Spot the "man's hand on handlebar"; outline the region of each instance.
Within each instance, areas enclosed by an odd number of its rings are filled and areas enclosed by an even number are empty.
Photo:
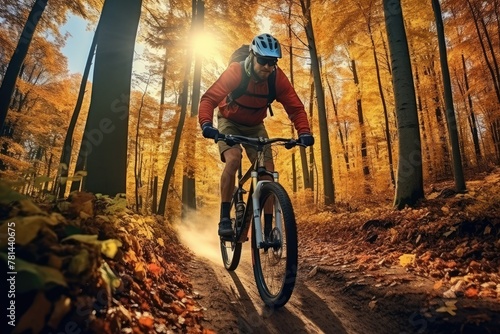
[[[298,144],[305,147],[314,145],[315,139],[314,141],[314,137],[310,134],[308,133],[304,133],[299,135]]]
[[[213,139],[217,141],[217,139],[219,136],[219,131],[215,128],[213,127],[212,123],[207,122],[202,125],[202,133],[205,138],[208,138]]]

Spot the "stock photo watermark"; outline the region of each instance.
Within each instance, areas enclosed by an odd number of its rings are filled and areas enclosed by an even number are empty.
[[[16,278],[17,274],[16,269],[16,251],[15,247],[16,239],[16,229],[15,222],[7,222],[7,274],[6,272],[7,280],[7,298],[8,302],[6,312],[8,326],[16,327]]]

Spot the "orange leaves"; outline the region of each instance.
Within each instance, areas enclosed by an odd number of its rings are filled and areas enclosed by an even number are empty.
[[[163,269],[155,263],[150,263],[148,266],[148,270],[155,276],[159,276],[161,273]]]
[[[183,314],[186,310],[184,305],[179,303],[175,301],[171,303],[170,308],[175,314],[179,316]]]
[[[139,324],[147,328],[148,329],[152,329],[154,324],[154,319],[148,316],[143,316],[139,318]]]
[[[473,287],[470,287],[466,289],[464,294],[465,294],[466,297],[471,298],[475,298],[477,297],[479,292],[477,288]]]
[[[487,175],[478,175],[478,180],[471,180],[468,184],[468,194],[460,194],[444,191],[450,187],[448,183],[434,185],[433,192],[418,208],[408,208],[398,211],[380,205],[372,206],[367,202],[363,208],[358,210],[347,209],[337,206],[333,212],[310,215],[302,217],[298,214],[299,246],[302,257],[302,265],[308,266],[310,278],[314,276],[323,269],[335,268],[347,273],[355,273],[351,282],[358,282],[360,274],[376,280],[375,287],[391,286],[399,283],[403,277],[401,273],[415,274],[428,281],[425,285],[430,296],[438,296],[447,301],[461,298],[466,299],[489,299],[497,301],[500,297],[500,277],[498,273],[500,266],[500,258],[497,253],[500,248],[500,226],[498,206],[500,181],[500,168]],[[397,275],[389,276],[396,269],[400,270]]]
[[[64,291],[65,295],[53,296],[49,300],[44,297],[43,286],[39,287],[38,296],[31,308],[19,315],[21,329],[32,329],[36,332],[47,331],[64,331],[62,319],[81,309],[86,310],[84,315],[77,314],[82,322],[77,325],[86,330],[89,325],[92,332],[107,334],[123,332],[133,333],[168,332],[203,333],[201,322],[203,315],[202,307],[198,305],[184,268],[185,261],[189,261],[190,253],[178,241],[174,242],[175,230],[154,217],[142,217],[123,210],[109,210],[113,203],[95,197],[91,194],[77,193],[72,198],[72,202],[61,206],[61,214],[49,214],[29,201],[13,198],[9,217],[16,222],[16,228],[22,233],[24,226],[30,227],[34,223],[43,225],[37,229],[29,228],[23,233],[25,242],[19,241],[16,246],[26,254],[37,254],[48,260],[43,265],[31,264],[27,268],[33,273],[39,273],[51,283],[67,287]],[[103,248],[95,247],[109,240],[117,240],[117,256],[105,257]],[[16,261],[17,271],[22,271],[24,262],[19,257]],[[26,281],[26,290],[38,288],[33,286],[34,282]],[[168,243],[154,236],[170,236]],[[102,312],[99,318],[90,317],[96,312]],[[78,226],[78,234],[68,227]],[[72,233],[69,237],[66,232]]]
[[[441,289],[443,285],[443,281],[441,280],[437,281],[436,281],[433,286],[434,291],[435,290],[439,290]]]
[[[182,290],[178,290],[176,293],[176,296],[180,299],[182,299],[186,297],[186,296],[185,292],[181,289]]]

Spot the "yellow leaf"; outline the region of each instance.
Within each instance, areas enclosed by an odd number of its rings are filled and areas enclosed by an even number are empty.
[[[413,254],[404,254],[399,257],[400,265],[404,267],[404,266],[413,265],[415,261],[415,255]]]
[[[116,254],[118,250],[118,248],[122,246],[122,244],[119,240],[115,239],[109,239],[101,242],[101,251],[103,254],[109,258],[113,259]]]
[[[453,301],[446,301],[444,306],[440,307],[441,308],[436,309],[437,312],[444,313],[446,312],[453,316],[457,315],[456,314],[456,312],[455,312],[457,309],[456,305],[455,305],[457,301],[455,300]]]
[[[133,250],[129,249],[125,254],[124,258],[125,262],[129,262],[129,261],[133,262],[137,262],[138,260],[136,256],[136,254]]]
[[[137,262],[134,269],[134,274],[138,279],[142,280],[146,278],[146,272],[145,268],[144,263],[140,262]]]
[[[61,241],[74,240],[90,244],[99,245],[101,246],[101,252],[106,256],[110,258],[114,258],[118,250],[122,245],[121,241],[114,239],[110,239],[102,241],[96,239],[99,237],[96,235],[89,235],[77,234],[67,237]]]

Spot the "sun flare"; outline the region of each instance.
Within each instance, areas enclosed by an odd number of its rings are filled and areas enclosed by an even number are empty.
[[[199,33],[194,36],[191,42],[192,42],[193,49],[195,53],[196,54],[200,54],[204,56],[205,57],[212,57],[215,55],[214,48],[216,44],[214,37],[210,34],[203,32],[204,33]]]

